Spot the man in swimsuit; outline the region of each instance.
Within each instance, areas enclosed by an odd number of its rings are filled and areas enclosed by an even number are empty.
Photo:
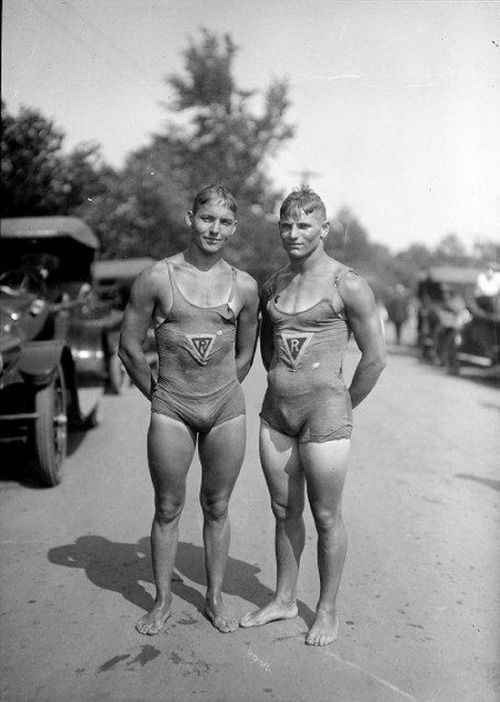
[[[123,320],[120,344],[120,357],[134,383],[151,402],[151,418],[148,436],[148,461],[155,494],[155,511],[151,534],[152,558],[156,595],[154,606],[135,626],[141,634],[157,635],[171,613],[171,585],[178,541],[178,525],[185,499],[187,473],[193,457],[197,440],[202,472],[200,498],[204,518],[203,529],[207,575],[206,614],[218,631],[229,633],[238,628],[238,622],[225,608],[221,594],[230,538],[228,503],[242,464],[245,447],[245,405],[240,383],[248,373],[253,359],[258,327],[258,296],[256,282],[246,273],[231,267],[222,257],[223,248],[236,229],[236,202],[231,193],[221,186],[210,186],[199,192],[186,219],[192,236],[188,250],[156,263],[142,272],[134,282]],[[152,319],[159,359],[158,378],[154,379],[142,347]]]
[[[337,598],[347,547],[346,535],[341,512],[342,494],[350,445],[352,411],[373,389],[385,365],[385,349],[380,319],[372,292],[362,278],[324,252],[324,240],[329,230],[325,207],[319,196],[306,186],[289,194],[281,206],[279,227],[282,243],[289,257],[289,264],[265,282],[261,294],[261,353],[268,376],[268,386],[261,413],[260,456],[276,521],[275,542],[277,565],[277,585],[274,599],[260,610],[246,614],[239,623],[244,627],[259,626],[275,620],[292,618],[297,615],[296,588],[300,560],[305,541],[303,514],[305,486],[316,528],[320,592],[315,619],[306,637],[308,645],[327,645],[337,638],[339,625]],[[342,361],[351,331],[362,354],[348,390],[342,380]]]

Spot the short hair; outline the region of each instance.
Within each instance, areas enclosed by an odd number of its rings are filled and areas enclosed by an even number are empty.
[[[284,200],[281,205],[279,215],[281,219],[290,214],[295,215],[301,210],[307,214],[318,211],[323,219],[326,220],[327,216],[325,204],[317,193],[312,190],[308,185],[304,185],[299,188],[294,189]]]
[[[236,215],[237,213],[237,203],[235,198],[229,190],[223,186],[214,184],[207,186],[197,193],[194,199],[192,209],[193,214],[195,214],[199,207],[213,200],[219,200]]]

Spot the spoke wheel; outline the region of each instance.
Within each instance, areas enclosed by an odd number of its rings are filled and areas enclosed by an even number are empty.
[[[60,483],[62,476],[62,469],[67,450],[67,405],[66,390],[62,368],[59,366],[50,384],[38,391],[35,397],[35,409],[39,417],[35,418],[34,437],[38,476],[40,481],[44,486],[51,487]]]

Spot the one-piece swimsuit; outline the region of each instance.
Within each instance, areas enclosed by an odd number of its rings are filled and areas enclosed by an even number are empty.
[[[227,303],[212,307],[200,307],[188,301],[177,285],[170,262],[165,259],[172,291],[172,305],[167,317],[154,329],[159,362],[157,385],[153,392],[151,407],[152,412],[160,413],[185,424],[195,432],[206,433],[216,426],[245,413],[245,402],[241,386],[237,378],[235,355],[236,319],[231,305],[235,291],[237,271],[232,267],[232,283]]]
[[[262,296],[264,309],[272,325],[274,351],[268,373],[268,385],[260,416],[270,427],[281,433],[298,438],[299,442],[323,442],[350,437],[352,429],[352,407],[349,393],[342,376],[343,361],[350,335],[350,330],[337,289],[339,281],[352,269],[344,268],[332,282],[331,293],[308,309],[294,313],[286,313],[278,307],[279,297],[276,292],[277,273],[264,284]]]

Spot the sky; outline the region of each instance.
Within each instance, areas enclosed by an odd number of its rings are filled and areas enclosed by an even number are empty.
[[[268,0],[3,0],[2,47],[2,95],[9,112],[16,115],[21,105],[38,108],[66,133],[65,146],[68,150],[82,142],[100,143],[104,160],[118,168],[132,150],[147,145],[152,134],[163,131],[168,117],[165,107],[173,97],[165,77],[183,71],[183,52],[203,28],[230,35],[239,48],[234,67],[239,88],[264,90],[273,77],[288,78],[292,105],[287,120],[296,126],[296,136],[284,146],[268,168],[277,186],[286,192],[301,183],[302,173],[309,172],[308,182],[323,197],[331,217],[343,206],[348,206],[373,240],[397,252],[417,242],[434,248],[445,235],[456,233],[469,248],[477,240],[500,240],[500,2],[473,0],[418,1]]]

